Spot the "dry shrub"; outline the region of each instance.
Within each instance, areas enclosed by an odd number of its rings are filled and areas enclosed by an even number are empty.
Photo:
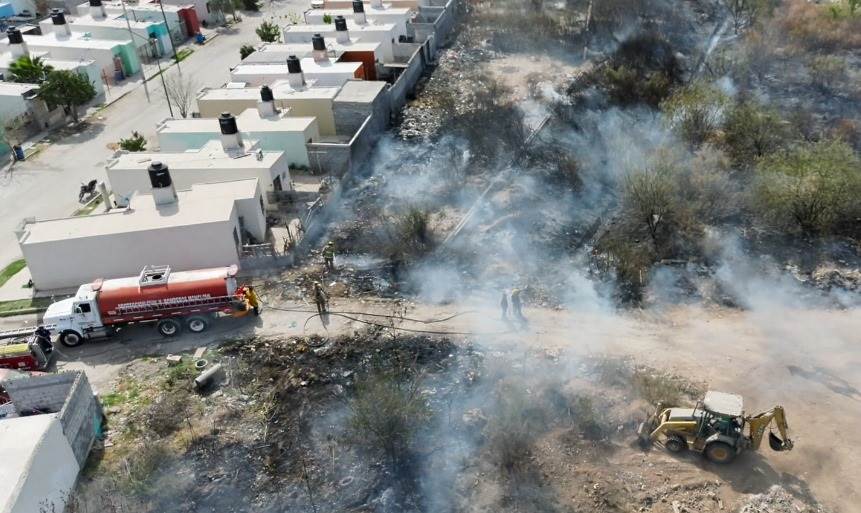
[[[146,493],[149,489],[155,473],[169,455],[171,450],[162,442],[152,441],[146,441],[133,449],[126,458],[121,461],[118,473],[118,486],[123,490],[138,494]]]
[[[681,82],[683,70],[674,50],[668,41],[659,34],[652,32],[638,34],[621,43],[605,69],[601,80],[611,99],[622,105],[642,103],[657,107]]]
[[[542,431],[545,420],[545,412],[534,400],[522,391],[522,387],[503,385],[497,394],[495,408],[484,430],[491,458],[500,470],[507,473],[521,472],[526,469],[535,441]]]
[[[144,410],[142,417],[143,423],[147,430],[161,437],[165,437],[171,434],[179,428],[188,418],[190,394],[175,391],[166,394],[161,394],[157,399]]]
[[[380,372],[357,383],[355,396],[350,406],[352,413],[350,424],[355,440],[370,449],[384,454],[393,468],[407,463],[412,452],[417,431],[430,419],[432,413],[427,402],[420,393],[418,380],[413,377],[406,377],[390,372]]]
[[[861,48],[861,15],[844,13],[830,9],[826,6],[817,4],[803,0],[791,0],[775,13],[775,20],[782,29],[800,45],[810,50],[817,51],[849,50]]]

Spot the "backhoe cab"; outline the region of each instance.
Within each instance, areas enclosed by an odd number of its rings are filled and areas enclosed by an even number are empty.
[[[766,429],[773,421],[780,436],[769,430],[769,446],[776,451],[792,450],[793,444],[786,433],[788,428],[783,408],[778,406],[754,416],[744,416],[742,396],[720,392],[708,391],[703,399],[693,408],[668,407],[659,404],[654,414],[639,426],[638,433],[641,444],[645,447],[657,442],[673,453],[688,449],[703,453],[709,460],[718,463],[729,463],[743,450],[759,448]]]

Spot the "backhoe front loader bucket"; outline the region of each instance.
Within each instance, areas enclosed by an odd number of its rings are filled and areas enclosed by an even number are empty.
[[[792,441],[788,439],[785,441],[783,440],[773,432],[769,432],[769,445],[771,449],[778,452],[792,449],[793,445]]]

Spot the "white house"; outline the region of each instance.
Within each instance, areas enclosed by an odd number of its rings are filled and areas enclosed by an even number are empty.
[[[236,118],[237,126],[243,139],[257,141],[258,146],[265,151],[283,151],[290,165],[296,167],[310,165],[306,144],[318,141],[320,136],[317,120],[313,117],[293,117],[288,115],[289,109],[277,111],[269,89],[267,100],[260,100],[256,109],[247,109]],[[181,152],[193,149],[201,148],[211,141],[220,138],[220,124],[213,118],[192,118],[178,119],[168,118],[160,123],[157,128],[160,152]]]
[[[168,263],[174,270],[188,270],[239,264],[242,243],[265,241],[266,233],[263,195],[256,179],[194,184],[189,189],[177,191],[169,177],[166,185],[153,180],[150,192],[132,195],[128,207],[92,215],[40,221],[25,222],[17,232],[19,244],[37,290],[71,289],[99,278],[117,278],[136,275],[146,265]],[[151,170],[165,167],[159,163],[152,163]]]
[[[380,42],[380,53],[384,62],[395,62],[394,46],[401,34],[397,25],[389,23],[373,23],[357,24],[353,21],[342,17],[336,17],[333,24],[307,25],[288,25],[283,28],[283,43],[310,43],[315,34],[319,34],[328,39],[334,39],[339,42],[344,43],[354,39],[360,42]]]
[[[262,151],[255,141],[244,141],[233,116],[228,118],[220,118],[221,128],[220,141],[212,140],[197,150],[152,153],[119,151],[106,165],[107,176],[114,199],[119,206],[125,206],[134,193],[147,191],[151,187],[146,169],[154,162],[161,162],[169,166],[172,178],[178,188],[185,189],[197,184],[256,178],[264,194],[264,202],[268,207],[268,199],[264,193],[291,190],[288,155],[282,151]]]

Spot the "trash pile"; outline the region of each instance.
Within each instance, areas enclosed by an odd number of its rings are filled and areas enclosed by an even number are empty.
[[[796,498],[785,489],[778,485],[773,485],[767,492],[755,495],[746,500],[739,510],[739,513],[824,513],[827,511],[820,506],[808,504]]]

